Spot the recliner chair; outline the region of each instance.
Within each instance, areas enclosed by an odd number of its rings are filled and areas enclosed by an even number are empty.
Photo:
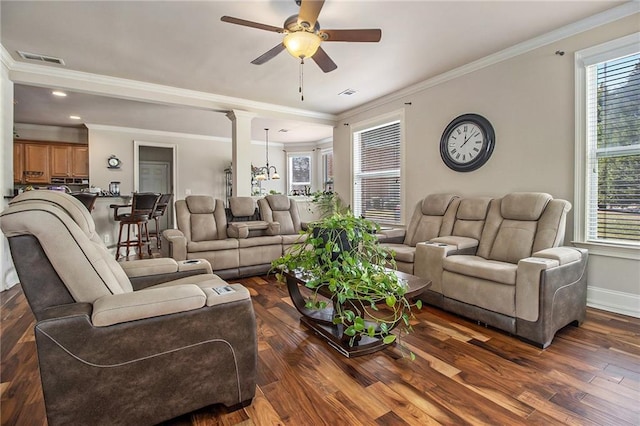
[[[16,197],[0,215],[0,227],[8,239],[12,257],[25,295],[36,318],[35,335],[47,417],[49,425],[90,424],[155,424],[212,404],[220,403],[232,407],[249,404],[255,393],[257,354],[255,316],[248,291],[241,285],[227,283],[211,273],[211,266],[204,260],[180,262],[169,259],[148,259],[128,262],[125,270],[110,254],[96,233],[93,220],[81,202],[70,196],[56,191],[30,191]]]
[[[455,216],[459,202],[459,196],[452,194],[430,194],[417,204],[407,229],[394,229],[381,232],[380,238],[381,246],[394,253],[397,270],[410,274],[414,274],[414,267],[416,247],[417,243],[428,241],[441,235],[450,235],[453,227]]]

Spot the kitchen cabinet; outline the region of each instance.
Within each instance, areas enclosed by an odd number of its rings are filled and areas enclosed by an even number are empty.
[[[13,148],[13,172],[14,182],[21,183],[23,179],[24,165],[24,144],[16,142]]]
[[[89,178],[89,161],[88,146],[71,146],[71,152],[72,152],[71,156],[72,162],[71,173],[72,177],[80,177]]]
[[[50,147],[51,163],[51,177],[71,177],[75,178],[88,177],[88,147],[83,145],[82,146],[64,145],[56,145],[52,144]]]
[[[23,141],[14,141],[14,183],[33,184],[53,183],[57,184],[86,183],[89,176],[88,145],[33,141]]]
[[[49,145],[43,144],[34,144],[24,143],[24,183],[49,183],[50,179],[50,170]]]

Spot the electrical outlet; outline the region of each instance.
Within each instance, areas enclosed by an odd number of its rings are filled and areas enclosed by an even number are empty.
[[[106,244],[110,243],[110,235],[108,234],[104,234],[103,237],[104,243]]]

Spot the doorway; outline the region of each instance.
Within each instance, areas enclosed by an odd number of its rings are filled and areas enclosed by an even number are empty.
[[[174,197],[165,214],[159,221],[159,231],[166,229],[173,228],[175,222],[173,204],[175,197],[177,185],[176,172],[176,146],[171,144],[164,144],[135,141],[134,164],[134,189],[139,192],[172,193]]]

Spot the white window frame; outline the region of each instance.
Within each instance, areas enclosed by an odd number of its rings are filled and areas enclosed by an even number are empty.
[[[321,169],[320,183],[319,187],[322,192],[326,189],[327,181],[327,170],[326,163],[328,155],[333,155],[333,149],[331,148],[320,149],[320,161],[321,165],[320,169]],[[335,181],[334,183],[333,185],[335,185]]]
[[[293,190],[292,186],[294,185],[293,180],[293,169],[291,166],[291,162],[293,157],[309,157],[309,176],[310,180],[307,184],[310,188],[311,191],[313,187],[314,157],[313,152],[309,151],[301,151],[299,152],[295,152],[287,153],[287,194],[290,196]],[[301,183],[296,183],[297,186]]]
[[[574,245],[581,247],[588,248],[592,254],[614,257],[640,260],[640,247],[632,243],[628,244],[610,242],[588,241],[587,221],[588,209],[588,196],[589,186],[587,182],[588,141],[587,98],[587,74],[586,70],[588,66],[637,53],[640,42],[640,33],[635,33],[630,35],[576,52],[575,57],[575,163],[574,190]]]
[[[405,140],[405,113],[403,108],[368,120],[355,123],[351,126],[350,133],[350,168],[351,166],[350,204],[353,208],[355,205],[355,193],[356,167],[355,163],[356,159],[354,150],[355,148],[355,141],[354,134],[361,131],[398,121],[400,125],[400,171],[399,175],[400,183],[400,223],[392,225],[395,226],[405,226],[406,222],[405,194],[406,190],[405,174],[405,153],[406,149]]]

